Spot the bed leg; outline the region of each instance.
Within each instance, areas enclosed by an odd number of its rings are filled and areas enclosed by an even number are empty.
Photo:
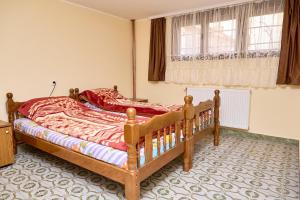
[[[220,125],[219,116],[220,100],[220,95],[219,97],[220,92],[219,90],[215,90],[214,103],[214,133],[213,131],[214,135],[214,146],[218,146],[220,142]]]
[[[186,137],[185,145],[184,158],[183,165],[183,169],[186,173],[187,172],[192,168],[192,163],[193,149],[194,145],[193,143],[193,139],[191,138],[187,139]]]
[[[140,182],[138,180],[138,176],[137,172],[133,172],[128,175],[128,176],[125,183],[125,196],[127,200],[139,200],[140,198]]]
[[[219,127],[215,127],[214,134],[214,146],[218,146],[220,142],[220,132]]]

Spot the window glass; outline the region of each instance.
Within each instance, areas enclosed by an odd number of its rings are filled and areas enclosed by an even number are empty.
[[[249,33],[248,50],[250,51],[271,50],[279,50],[280,48],[282,25],[283,13],[274,13],[276,14],[272,14],[250,17],[249,20]]]
[[[180,54],[184,56],[192,55],[196,55],[200,54],[200,50],[201,40],[200,41],[201,35],[201,29],[200,25],[195,25],[193,26],[185,26],[181,27],[181,43]]]
[[[236,42],[236,20],[225,20],[227,21],[223,21],[213,22],[209,23],[208,42],[208,52],[211,53],[219,53],[232,52],[235,50]]]

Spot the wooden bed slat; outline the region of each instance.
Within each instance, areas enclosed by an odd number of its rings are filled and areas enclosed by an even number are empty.
[[[151,161],[153,156],[152,157],[153,149],[153,144],[152,137],[152,133],[150,133],[146,135],[145,138],[145,159],[146,163],[150,162]]]
[[[167,140],[167,130],[168,129],[164,128],[163,138],[164,152],[168,151],[167,150],[166,148]]]
[[[140,152],[141,154],[140,149],[140,142],[138,142],[137,147],[137,163],[138,169],[140,166]]]
[[[176,141],[175,145],[177,146],[180,142],[180,138],[181,128],[180,130],[181,126],[181,123],[180,122],[176,122],[175,125],[175,143]]]
[[[196,131],[199,131],[200,127],[200,120],[199,115],[196,114],[195,117],[195,127]]]
[[[172,129],[173,127],[171,124],[169,127],[169,149],[173,148],[172,147],[173,137],[172,138],[173,133]]]
[[[161,132],[159,129],[157,132],[157,150],[158,158],[160,155],[161,143],[160,142]]]

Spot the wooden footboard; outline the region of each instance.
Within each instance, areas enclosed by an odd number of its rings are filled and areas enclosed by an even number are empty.
[[[191,168],[192,162],[191,163],[193,145],[191,145],[193,140],[192,135],[192,126],[186,123],[193,119],[194,108],[192,105],[192,97],[188,96],[184,98],[185,102],[182,111],[174,112],[169,112],[165,114],[154,116],[150,120],[143,124],[138,124],[135,119],[136,115],[136,112],[134,108],[129,108],[127,111],[128,121],[125,127],[125,140],[128,146],[128,169],[132,175],[132,179],[137,179],[133,182],[140,182],[168,163],[175,158],[182,154],[184,155],[183,169],[187,171]],[[126,196],[132,196],[139,193],[140,187],[138,183],[137,185],[125,188]],[[140,150],[144,148],[145,162],[141,167],[140,165]],[[153,148],[153,139],[156,139],[157,145]],[[157,155],[153,158],[153,151],[157,151]],[[142,148],[140,141],[144,141]]]
[[[193,124],[193,129],[194,141],[197,142],[208,134],[212,133],[214,136],[214,145],[218,147],[220,140],[220,123],[219,119],[220,97],[220,92],[219,90],[215,90],[215,95],[213,99],[214,100],[208,100],[204,102],[200,102],[195,108],[194,116],[191,123]]]

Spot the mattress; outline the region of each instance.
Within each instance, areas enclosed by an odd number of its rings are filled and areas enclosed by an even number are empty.
[[[66,148],[80,153],[105,162],[115,165],[122,168],[127,168],[127,152],[116,149],[96,143],[84,140],[53,131],[44,127],[40,126],[31,120],[26,118],[21,118],[14,121],[14,125],[15,129],[20,131],[31,136],[36,137],[61,146]],[[145,161],[144,148],[141,148],[140,153],[140,166],[144,165]],[[157,157],[157,139],[153,139],[153,158]],[[175,144],[175,135],[176,134],[172,133],[172,142],[171,146],[173,147]],[[167,136],[167,143],[166,150],[170,149],[168,141],[170,136]],[[162,145],[160,149],[161,155],[165,151]],[[161,137],[161,144],[163,141]]]

